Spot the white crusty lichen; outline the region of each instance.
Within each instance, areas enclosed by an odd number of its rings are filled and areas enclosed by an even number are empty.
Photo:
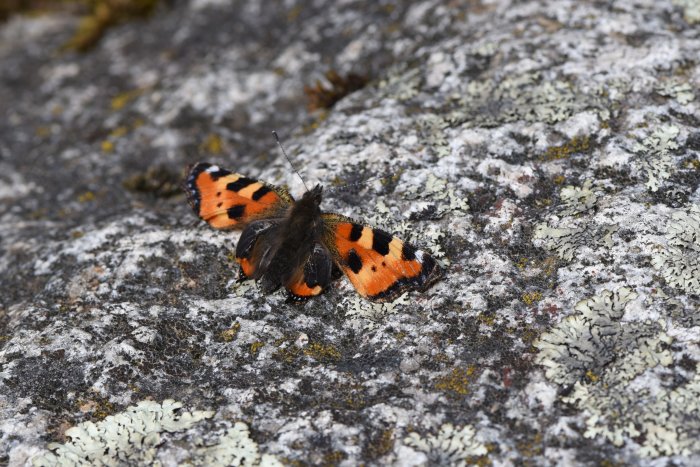
[[[67,430],[65,434],[71,440],[63,444],[52,444],[48,446],[50,451],[34,459],[32,464],[39,466],[68,465],[66,466],[154,464],[157,452],[156,448],[161,442],[161,432],[175,432],[187,430],[200,421],[213,416],[213,411],[183,411],[181,403],[168,399],[160,403],[152,401],[142,401],[121,413],[108,416],[101,422],[85,422]]]
[[[571,185],[563,188],[560,193],[560,197],[563,205],[560,214],[563,216],[573,216],[585,213],[593,209],[597,203],[598,197],[597,193],[592,190],[592,184],[591,180],[586,180],[582,186],[578,187]]]
[[[387,316],[398,312],[401,305],[409,305],[411,302],[408,297],[409,292],[405,292],[391,302],[371,302],[355,294],[348,298],[341,299],[338,309],[345,311],[345,316],[350,319],[350,325],[360,329],[372,329],[383,319]]]
[[[688,210],[680,210],[673,213],[666,227],[666,245],[657,250],[652,256],[652,265],[659,271],[668,284],[691,294],[700,294],[700,206],[694,205]]]
[[[650,191],[655,192],[660,188],[662,183],[672,175],[674,168],[674,164],[671,152],[679,147],[676,139],[680,131],[678,127],[672,125],[668,125],[657,128],[647,137],[633,147],[633,151],[641,156],[638,163],[640,169],[646,176],[647,180],[645,185]]]
[[[237,422],[216,440],[215,444],[206,445],[202,442],[197,443],[198,447],[194,449],[189,460],[182,465],[188,466],[192,465],[201,466],[243,466],[282,467],[282,463],[272,455],[260,453],[258,444],[251,439],[248,426],[242,422]]]
[[[650,457],[665,455],[687,455],[700,452],[700,383],[699,368],[686,380],[664,385],[662,375],[675,362],[671,348],[673,340],[665,331],[665,323],[653,321],[620,321],[627,305],[637,299],[637,294],[624,286],[614,292],[604,291],[595,297],[579,302],[575,307],[577,314],[566,318],[550,331],[542,335],[535,345],[539,350],[535,361],[544,366],[546,378],[557,384],[572,387],[571,392],[561,400],[581,410],[585,418],[584,438],[602,438],[618,447],[624,444],[636,446],[640,455]]]
[[[437,435],[429,435],[422,437],[416,432],[410,433],[404,440],[404,444],[423,452],[427,455],[431,465],[442,465],[465,466],[469,457],[486,455],[488,451],[485,445],[476,440],[476,431],[472,426],[466,425],[460,428],[448,423],[442,425]]]
[[[623,287],[614,292],[605,290],[600,295],[579,302],[575,307],[577,314],[567,317],[552,330],[542,335],[534,345],[540,350],[535,361],[544,367],[547,378],[560,384],[570,385],[582,378],[589,369],[597,368],[610,362],[614,357],[614,339],[621,330],[620,319],[628,302],[636,298],[637,294],[631,290]]]

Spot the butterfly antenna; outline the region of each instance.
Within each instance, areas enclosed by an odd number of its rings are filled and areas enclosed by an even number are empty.
[[[305,182],[303,178],[292,162],[280,141],[276,131],[274,129],[272,132],[275,138],[277,143],[282,151],[285,157],[291,166],[292,168],[299,177],[301,180],[307,192],[309,189]]]

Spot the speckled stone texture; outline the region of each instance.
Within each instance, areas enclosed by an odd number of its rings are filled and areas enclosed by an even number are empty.
[[[11,18],[0,27],[0,460],[11,465],[188,465],[699,465],[700,457],[700,1],[486,1],[339,2],[191,0],[163,3],[150,19],[132,21],[110,29],[94,49],[83,54],[60,52],[79,20],[58,14]],[[232,255],[238,233],[216,231],[197,221],[176,186],[187,164],[205,159],[302,194],[304,188],[276,147],[269,131],[277,129],[306,181],[329,186],[388,177],[327,194],[323,208],[367,221],[432,252],[447,269],[445,278],[424,294],[410,293],[389,304],[362,301],[344,278],[322,296],[300,305],[286,303],[282,292],[264,297],[252,283],[238,283]],[[329,70],[368,76],[368,84],[328,109],[307,113],[304,89]]]

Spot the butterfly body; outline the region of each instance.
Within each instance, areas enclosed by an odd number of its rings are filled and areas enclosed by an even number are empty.
[[[430,255],[409,245],[381,230],[362,225],[346,217],[321,211],[322,188],[319,184],[296,201],[284,189],[253,180],[207,163],[199,163],[190,168],[184,187],[190,204],[197,215],[217,229],[243,229],[236,250],[236,260],[240,265],[243,278],[255,279],[266,294],[285,286],[292,299],[305,299],[319,294],[328,287],[339,271],[344,272],[361,295],[374,300],[389,300],[408,289],[424,290],[440,278],[442,271]]]

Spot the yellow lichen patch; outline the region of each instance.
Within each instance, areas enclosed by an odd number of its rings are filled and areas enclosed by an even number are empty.
[[[553,182],[558,185],[560,185],[564,183],[566,179],[567,178],[563,175],[558,175],[553,178]]]
[[[522,257],[521,257],[516,264],[516,267],[518,267],[518,269],[525,269],[529,261],[528,258]]]
[[[525,440],[521,442],[517,443],[517,449],[523,457],[530,458],[538,456],[543,453],[544,449],[543,435],[540,433],[534,433],[531,438]]]
[[[381,457],[390,452],[394,446],[394,430],[390,428],[381,431],[378,436],[370,441],[367,447],[367,454],[370,459],[376,459]]]
[[[479,322],[488,326],[493,326],[496,321],[496,315],[494,314],[488,314],[482,313],[476,316],[476,318]]]
[[[36,128],[35,132],[38,137],[43,138],[47,137],[51,135],[51,128],[48,126],[40,126]]]
[[[695,158],[695,159],[688,160],[686,164],[687,168],[691,169],[700,170],[700,159]]]
[[[320,362],[334,362],[340,360],[342,354],[337,349],[337,348],[330,344],[325,344],[318,342],[313,342],[304,348],[304,354]]]
[[[200,150],[209,154],[214,155],[222,154],[223,150],[224,143],[222,139],[219,135],[212,133],[207,136],[200,146]]]
[[[569,141],[559,146],[553,146],[549,147],[541,158],[548,161],[562,159],[566,158],[573,154],[586,152],[591,149],[590,138],[589,136],[584,136],[582,137],[575,137]]]
[[[230,328],[223,331],[220,334],[221,339],[226,342],[232,342],[236,337],[242,325],[238,322],[236,322]]]
[[[257,355],[257,354],[261,348],[265,345],[264,342],[258,341],[257,341],[250,344],[250,353],[253,355]]]
[[[453,369],[450,374],[441,378],[436,382],[435,387],[436,389],[463,396],[469,393],[469,387],[475,378],[476,369],[474,366],[470,366],[466,368],[457,367]]]
[[[141,89],[135,89],[133,90],[127,91],[119,94],[111,99],[111,109],[117,111],[115,110],[120,110],[126,106],[130,102],[141,94],[144,91]]]
[[[114,148],[114,144],[113,142],[108,140],[104,140],[101,144],[101,148],[103,152],[108,153],[113,152]]]
[[[74,230],[76,231],[71,232],[71,236],[73,239],[77,239],[83,237],[84,235],[84,233],[83,232],[79,230]]]
[[[326,467],[337,466],[342,461],[346,458],[346,454],[341,451],[333,451],[328,453],[323,456],[323,460],[320,466]]]
[[[109,401],[108,399],[95,395],[95,398],[85,399],[79,399],[76,403],[78,410],[83,413],[90,414],[95,419],[101,420],[114,413],[115,408]]]
[[[76,31],[70,40],[65,44],[65,48],[83,52],[88,50],[95,45],[104,34],[108,28],[133,18],[145,17],[152,13],[160,0],[82,0],[83,4],[87,3],[90,8],[90,13],[82,18]]]
[[[93,201],[97,198],[96,197],[95,193],[91,191],[87,191],[78,195],[78,201],[82,203],[85,203]]]
[[[118,138],[123,136],[127,134],[129,129],[125,126],[119,126],[110,132],[110,137],[114,138]]]
[[[534,292],[527,293],[522,295],[522,300],[525,304],[529,306],[534,304],[542,299],[542,293],[538,291],[534,291]]]
[[[588,380],[592,383],[596,383],[600,378],[599,376],[595,374],[592,370],[588,370],[585,375]]]

